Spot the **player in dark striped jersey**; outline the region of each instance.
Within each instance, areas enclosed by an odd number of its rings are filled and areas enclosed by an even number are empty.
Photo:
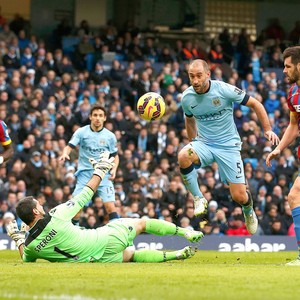
[[[266,161],[267,166],[271,166],[271,160],[277,156],[297,138],[299,134],[300,124],[300,46],[288,47],[283,53],[284,63],[284,68],[283,72],[292,86],[290,88],[287,102],[290,110],[290,122],[278,146],[267,156]],[[288,195],[288,201],[291,208],[299,254],[298,258],[286,264],[289,266],[300,266],[300,172]],[[299,153],[300,148],[298,146],[298,158],[300,151]]]
[[[13,156],[14,151],[12,146],[12,142],[8,132],[7,126],[4,121],[0,120],[0,141],[2,146],[4,150],[4,152],[0,153],[0,165],[4,162],[6,161]]]

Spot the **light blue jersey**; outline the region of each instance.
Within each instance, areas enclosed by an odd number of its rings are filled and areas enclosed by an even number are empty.
[[[194,117],[196,121],[198,134],[196,139],[204,143],[209,145],[223,148],[228,146],[230,147],[234,146],[241,150],[241,140],[234,121],[233,114],[233,104],[237,103],[245,105],[250,97],[245,92],[234,86],[220,81],[210,80],[210,88],[205,94],[197,94],[191,86],[183,92],[182,105],[186,117]]]
[[[105,128],[97,132],[93,131],[89,124],[76,130],[68,144],[70,147],[75,148],[78,144],[79,146],[78,169],[75,175],[77,179],[76,187],[73,193],[73,197],[80,192],[91,177],[93,172],[93,168],[89,161],[89,158],[99,159],[100,153],[108,150],[114,157],[117,153],[117,140],[115,134]],[[105,176],[101,182],[97,191],[99,195],[103,200],[103,202],[107,202],[114,201],[115,194],[112,182],[109,179],[110,175],[108,172]]]
[[[233,110],[234,102],[245,105],[250,97],[245,92],[236,87],[220,81],[211,80],[209,90],[203,94],[197,94],[194,90],[192,86],[184,91],[182,101],[182,107],[187,118],[194,117],[196,121],[197,129],[197,136],[192,142],[185,146],[187,148],[193,148],[199,158],[202,168],[215,162],[218,163],[221,180],[226,183],[245,183],[244,169],[240,153],[242,143],[233,118]],[[193,186],[199,191],[197,181]]]

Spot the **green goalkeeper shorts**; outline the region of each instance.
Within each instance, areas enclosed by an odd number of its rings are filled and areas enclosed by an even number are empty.
[[[105,250],[103,255],[99,261],[105,263],[119,263],[123,262],[123,251],[128,247],[133,245],[133,241],[136,236],[136,231],[134,226],[132,226],[126,222],[122,223],[122,219],[118,219],[111,222],[106,225],[109,229],[108,242]]]

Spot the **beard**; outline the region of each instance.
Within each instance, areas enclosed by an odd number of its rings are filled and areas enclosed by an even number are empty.
[[[296,68],[291,75],[287,77],[290,84],[294,84],[294,83],[298,82],[300,77],[298,72]]]
[[[206,84],[208,83],[204,82],[203,83],[195,87],[194,85],[193,87],[196,93],[201,94],[206,92]]]

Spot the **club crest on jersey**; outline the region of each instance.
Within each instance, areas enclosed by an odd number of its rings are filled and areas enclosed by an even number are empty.
[[[300,105],[293,105],[293,106],[297,113],[298,112],[299,114],[300,110]]]
[[[100,146],[101,145],[102,146],[106,145],[106,141],[102,139],[99,141]]]
[[[212,99],[212,104],[216,107],[220,106],[221,104],[221,100],[219,98],[216,98]]]

